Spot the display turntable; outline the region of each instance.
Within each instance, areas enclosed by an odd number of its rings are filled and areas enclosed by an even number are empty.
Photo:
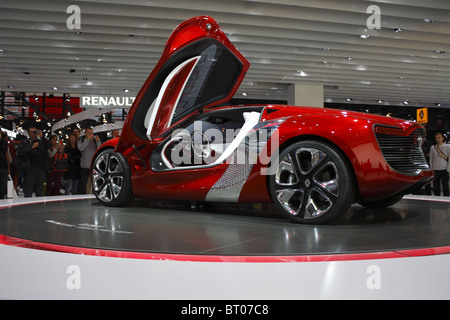
[[[259,204],[209,204],[201,206],[183,203],[168,203],[146,200],[138,200],[126,207],[106,207],[90,196],[59,197],[6,200],[0,210],[0,233],[3,244],[54,251],[109,256],[178,260],[219,261],[286,261],[319,261],[365,259],[381,257],[416,256],[450,252],[450,223],[448,203],[443,198],[431,197],[409,196],[394,206],[382,209],[370,209],[354,204],[346,214],[332,224],[322,225],[301,225],[288,222],[271,205]]]
[[[448,299],[450,295],[447,267],[450,262],[450,225],[448,199],[441,198],[410,196],[388,209],[368,209],[355,204],[339,219],[332,224],[314,226],[290,223],[269,205],[255,205],[209,204],[200,208],[193,204],[156,202],[147,200],[135,201],[131,206],[110,208],[99,204],[93,196],[56,197],[3,200],[0,207],[0,299],[126,299],[237,300],[362,299]],[[177,316],[189,302],[181,302],[180,308],[170,309]],[[274,305],[270,303],[270,311],[275,314]],[[217,307],[226,310],[219,301]]]

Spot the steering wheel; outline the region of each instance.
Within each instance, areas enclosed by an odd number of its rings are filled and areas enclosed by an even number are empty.
[[[200,131],[194,131],[191,136],[191,143],[192,149],[195,155],[198,157],[203,159],[209,157],[211,154],[211,147],[209,139]]]

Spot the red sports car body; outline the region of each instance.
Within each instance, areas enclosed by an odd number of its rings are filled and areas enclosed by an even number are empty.
[[[357,202],[367,206],[387,206],[400,200],[404,194],[414,191],[432,178],[421,147],[425,129],[414,122],[368,114],[330,109],[281,105],[260,105],[226,106],[237,90],[249,66],[248,62],[231,43],[217,23],[211,17],[201,16],[186,21],[177,27],[168,40],[161,58],[139,92],[126,118],[120,138],[107,141],[97,151],[92,164],[92,184],[94,193],[100,202],[109,206],[123,205],[135,197],[142,198],[227,202],[274,202],[283,214],[292,221],[302,223],[325,223],[345,212],[352,203]]]

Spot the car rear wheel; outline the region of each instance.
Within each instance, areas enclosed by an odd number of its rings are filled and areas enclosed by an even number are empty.
[[[111,149],[107,149],[100,153],[96,158],[93,164],[92,173],[92,189],[97,199],[105,205],[108,206],[120,206],[125,204],[133,199],[133,196],[131,184],[131,172],[127,161],[120,153],[116,153]]]
[[[320,141],[307,140],[290,145],[280,153],[279,160],[274,174],[270,177],[269,184],[271,195],[274,202],[284,215],[293,222],[308,224],[320,224],[328,222],[346,212],[355,199],[355,184],[349,167],[340,152],[330,145]]]

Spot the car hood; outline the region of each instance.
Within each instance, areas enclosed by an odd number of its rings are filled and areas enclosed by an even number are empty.
[[[405,129],[411,126],[416,126],[420,127],[420,125],[414,122],[398,118],[360,112],[336,109],[312,107],[282,105],[281,105],[268,105],[268,113],[270,118],[275,118],[278,116],[276,111],[281,111],[284,117],[287,115],[290,116],[297,116],[299,115],[308,117],[319,116],[317,117],[327,116],[325,117],[340,116],[349,117],[367,120],[379,125],[391,126]]]

